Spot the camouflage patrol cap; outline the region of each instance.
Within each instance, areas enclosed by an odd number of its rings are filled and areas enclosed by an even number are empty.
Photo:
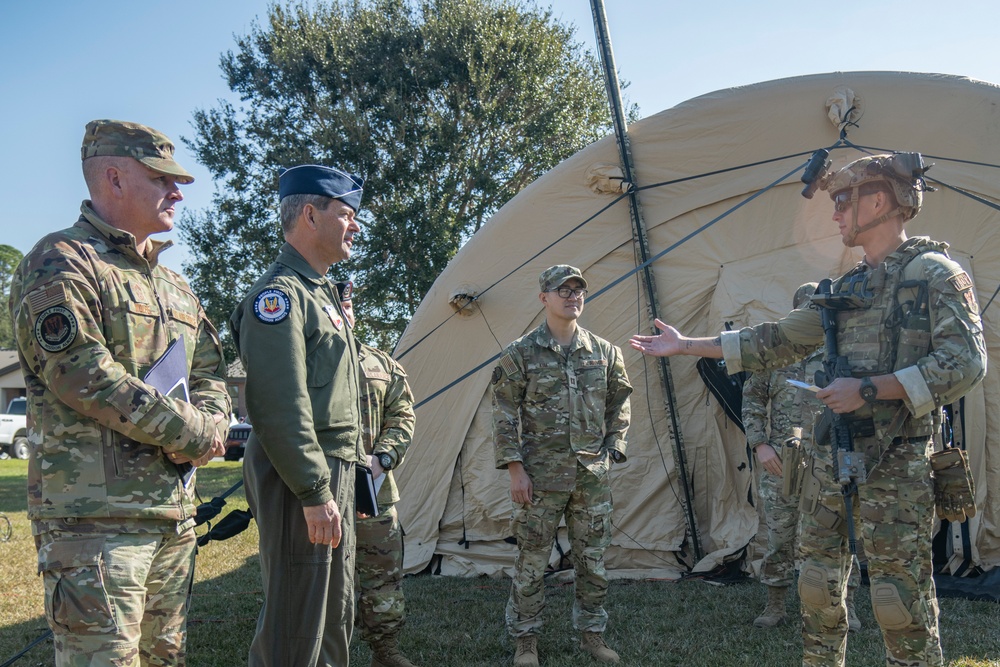
[[[113,156],[132,157],[153,171],[174,176],[180,184],[190,184],[195,178],[174,160],[174,145],[167,136],[152,128],[137,123],[105,119],[91,121],[87,124],[81,150],[82,160],[98,156]]]
[[[819,284],[815,282],[810,282],[802,285],[795,291],[793,298],[793,308],[797,309],[805,303],[815,292]]]
[[[569,280],[575,278],[581,281],[584,288],[588,286],[587,282],[583,277],[579,269],[568,265],[555,265],[543,271],[539,278],[539,284],[542,292],[550,291],[559,287]]]
[[[922,194],[927,188],[923,175],[927,170],[919,153],[895,153],[869,156],[853,161],[829,177],[822,187],[829,192],[831,199],[835,199],[836,195],[845,190],[869,183],[883,182],[895,195],[898,204],[904,211],[904,221],[917,215],[922,204]]]

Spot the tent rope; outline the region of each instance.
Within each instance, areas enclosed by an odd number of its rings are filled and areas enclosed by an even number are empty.
[[[601,289],[588,296],[588,301],[592,302],[608,291],[633,275],[649,266],[659,258],[675,249],[695,236],[787,179],[805,167],[803,163],[770,184],[759,190],[671,246],[641,263]],[[623,194],[617,197],[599,211],[533,255],[528,259],[486,288],[476,299],[495,287],[546,251],[598,217],[604,212],[627,196]],[[421,407],[498,359],[502,350],[414,405],[414,409]],[[753,163],[740,167],[736,167],[705,174],[705,176],[755,166],[762,163]],[[410,352],[428,338],[427,334],[399,355],[397,359]],[[696,177],[686,177],[680,179],[642,188],[659,187],[689,180]],[[811,155],[810,151],[765,161],[770,162],[805,155]]]
[[[757,191],[665,249],[656,254],[589,296],[587,301],[592,302],[623,281],[679,247],[691,239],[786,180],[805,167],[805,162]],[[474,300],[485,294],[551,248],[597,218],[611,207],[626,198],[628,194],[622,194],[585,220],[537,252],[486,288]],[[811,155],[813,151],[804,151],[783,156],[638,187],[638,191],[669,186],[689,181],[803,156]],[[499,352],[414,405],[415,409],[429,402],[497,360],[501,356]],[[1000,210],[1000,205],[972,193],[940,181],[929,179],[934,182],[996,210]],[[843,138],[827,149],[850,148],[867,152],[893,152],[889,149],[856,145]],[[1000,169],[1000,164],[985,163],[941,156],[926,155],[928,158]],[[451,318],[454,314],[395,357],[400,359],[425,341]],[[994,295],[1000,292],[1000,285]],[[993,301],[992,296],[987,306]]]
[[[654,262],[676,250],[693,238],[806,168],[808,160],[781,176],[666,248],[650,257],[589,296],[588,302],[598,299],[625,280],[645,269]],[[485,294],[550,249],[596,219],[606,211],[628,197],[627,192],[617,197],[594,214],[537,252],[475,296],[474,300]],[[637,191],[659,188],[804,156],[811,157],[814,151],[806,151],[779,157],[633,188]],[[487,325],[500,351],[415,404],[414,409],[421,407],[498,360],[502,353],[502,346],[487,320]],[[831,151],[848,148],[866,152],[895,152],[889,150],[855,145],[847,139],[845,126],[838,141],[827,149]],[[999,211],[1000,205],[967,191],[934,179],[933,182]],[[653,423],[653,408],[648,404],[651,431],[665,471],[668,467],[659,436]],[[455,315],[453,314],[396,357],[401,358],[420,345]],[[1000,169],[1000,165],[936,156],[926,156],[935,159]],[[641,549],[662,560],[660,556],[615,525],[614,529],[634,542]],[[673,495],[679,501],[678,493],[669,474],[665,477]],[[981,312],[985,312],[1000,290],[999,286]],[[648,389],[648,370],[644,359],[645,375]],[[485,309],[481,309],[485,319]]]

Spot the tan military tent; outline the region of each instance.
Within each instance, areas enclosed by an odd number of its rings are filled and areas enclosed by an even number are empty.
[[[751,502],[751,472],[742,434],[722,413],[688,357],[671,360],[679,429],[684,448],[693,513],[703,557],[696,560],[686,523],[664,390],[654,364],[626,347],[629,335],[649,328],[643,287],[638,275],[627,199],[620,195],[615,140],[609,136],[561,163],[510,201],[463,248],[435,282],[396,348],[419,402],[415,440],[399,476],[403,499],[398,508],[406,534],[406,570],[463,575],[499,573],[513,564],[507,473],[494,469],[491,433],[490,377],[495,357],[505,345],[541,322],[537,275],[548,265],[567,262],[582,268],[592,291],[580,324],[623,347],[634,392],[627,464],[613,468],[614,536],[607,560],[613,576],[676,577],[692,566],[697,573],[740,558],[758,530],[758,516]],[[961,574],[1000,564],[1000,409],[998,321],[1000,306],[990,301],[1000,282],[1000,86],[953,76],[885,71],[803,76],[725,90],[699,97],[633,124],[629,131],[641,206],[651,249],[661,317],[690,335],[713,335],[729,321],[736,327],[784,315],[799,283],[838,275],[860,257],[841,243],[826,192],[806,200],[799,178],[811,152],[847,140],[831,150],[834,169],[869,152],[919,151],[934,165],[928,175],[939,190],[926,196],[924,211],[908,225],[908,232],[950,242],[954,256],[975,279],[991,357],[987,380],[965,402],[964,440],[975,469],[979,514],[965,527],[943,537],[951,557],[947,570]],[[552,558],[569,549],[564,537]]]

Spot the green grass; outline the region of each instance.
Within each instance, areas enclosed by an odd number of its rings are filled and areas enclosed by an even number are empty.
[[[607,605],[611,620],[606,640],[621,654],[624,665],[706,667],[729,666],[795,666],[801,664],[801,642],[798,622],[767,630],[753,629],[751,622],[766,601],[763,587],[753,582],[723,588],[692,580],[674,583],[661,581],[613,581]],[[400,645],[418,666],[465,667],[510,665],[513,648],[503,628],[502,615],[508,591],[507,580],[416,576],[404,580],[409,616]],[[261,600],[255,526],[238,537],[204,546],[199,553],[189,626],[189,664],[193,667],[232,667],[244,665]],[[0,544],[0,664],[48,630],[43,615],[41,581],[35,574],[35,552],[25,511],[24,482],[27,467],[23,461],[0,461],[0,509],[13,520],[13,540]],[[942,599],[941,629],[947,664],[952,667],[1000,667],[1000,611],[994,603]],[[547,625],[538,643],[544,667],[566,667],[595,664],[579,652],[571,624],[572,586],[553,583],[547,587]],[[881,637],[871,613],[866,588],[858,593],[858,611],[865,629],[850,636],[847,663],[852,667],[877,667],[885,664]],[[199,472],[198,490],[206,501],[229,488],[240,476],[240,463],[218,462]],[[31,649],[14,667],[53,664],[50,640]],[[357,636],[352,647],[352,664],[369,665],[370,653]],[[247,507],[241,490],[229,498],[225,510]],[[790,598],[789,609],[794,618],[797,602]]]

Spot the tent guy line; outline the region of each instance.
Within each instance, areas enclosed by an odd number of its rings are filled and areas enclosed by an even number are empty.
[[[609,290],[648,266],[695,236],[790,177],[805,167],[805,162],[764,188],[759,190],[675,243],[635,267],[588,297],[591,301],[598,298]],[[498,285],[532,260],[588,223],[595,219],[608,208],[626,198],[627,195],[623,194],[572,230],[544,248],[503,277],[485,289],[477,298]],[[415,404],[414,409],[419,408],[468,378],[498,359],[503,351],[501,351]],[[405,351],[409,352],[445,323],[443,322]],[[682,180],[690,180],[689,176]]]
[[[770,190],[805,168],[807,163],[803,163],[692,232],[635,267],[588,297],[592,301],[630,277],[677,248],[742,207]],[[597,218],[606,211],[627,197],[627,193],[619,196],[588,218],[534,254],[474,297],[475,301],[542,254]],[[668,186],[688,181],[812,154],[815,151],[806,151],[729,168],[638,187],[638,191]],[[434,399],[498,359],[501,353],[497,353],[488,359],[415,404],[415,409]],[[831,151],[843,148],[849,148],[866,152],[897,152],[889,149],[856,145],[845,139],[841,139],[827,149]],[[927,179],[999,211],[1000,205],[938,180]],[[456,311],[395,358],[400,359],[418,346],[459,313]],[[998,168],[1000,165],[927,154],[927,158]],[[985,311],[1000,289],[1000,284],[981,313]]]

